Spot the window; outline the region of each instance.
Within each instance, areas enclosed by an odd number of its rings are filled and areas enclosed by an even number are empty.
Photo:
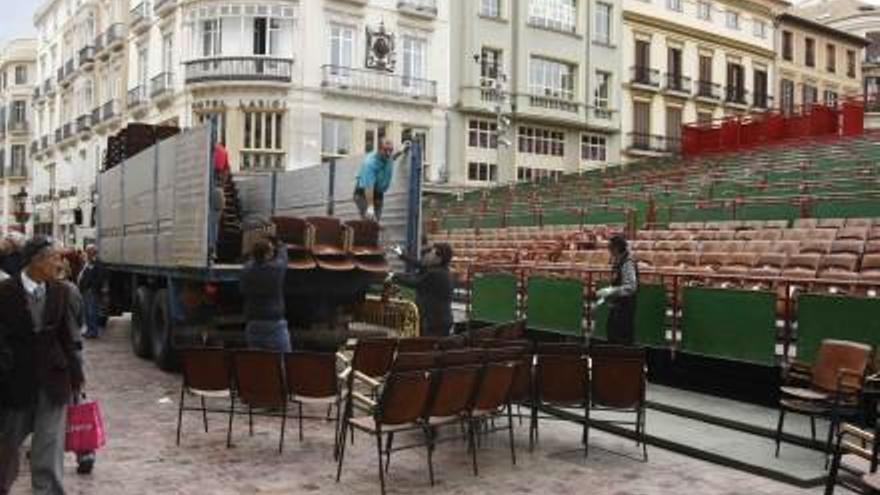
[[[737,63],[727,63],[727,101],[739,103],[745,103],[745,71],[743,66]]]
[[[740,22],[739,13],[734,11],[726,11],[726,26],[732,29],[739,30],[740,26]]]
[[[789,61],[793,61],[793,36],[792,32],[788,31],[782,31],[782,55],[784,60]]]
[[[468,124],[468,147],[490,149],[497,149],[497,123],[492,121],[471,119]]]
[[[484,162],[468,162],[468,180],[480,182],[497,182],[497,165]]]
[[[769,108],[767,91],[768,87],[768,79],[766,70],[761,70],[756,68],[753,72],[753,81],[754,105],[759,108]]]
[[[593,104],[595,108],[596,117],[601,118],[610,118],[611,114],[610,109],[610,104],[611,80],[612,74],[609,72],[597,71],[594,92]]]
[[[837,92],[830,90],[825,90],[823,93],[823,98],[825,105],[835,107],[837,106],[838,96]]]
[[[698,18],[702,20],[711,21],[712,17],[712,6],[711,2],[704,0],[700,0],[697,4],[697,14]]]
[[[326,155],[348,155],[352,149],[352,120],[327,117],[322,117],[322,153]]]
[[[143,96],[143,91],[146,87],[146,83],[148,76],[148,54],[146,45],[143,45],[137,48],[137,77],[136,86],[140,88]]]
[[[479,15],[487,17],[496,18],[500,17],[501,8],[500,4],[501,0],[480,0],[480,6]]]
[[[558,170],[541,169],[537,168],[519,167],[517,170],[517,181],[540,181],[548,179],[554,181],[558,181],[562,176],[562,172]]]
[[[10,121],[13,123],[24,123],[26,120],[26,102],[22,100],[15,100],[12,104],[10,115]]]
[[[818,102],[818,91],[816,87],[809,85],[805,84],[803,87],[803,105],[808,106]]]
[[[758,38],[765,39],[767,35],[767,26],[765,22],[757,19],[753,19],[753,32],[754,36]]]
[[[811,38],[805,38],[805,65],[809,67],[815,67],[815,40]]]
[[[329,64],[333,67],[343,67],[347,68],[352,67],[353,61],[354,37],[354,30],[350,27],[338,25],[331,25],[330,32],[330,45]]]
[[[248,170],[271,169],[279,169],[284,168],[284,157],[282,137],[284,133],[283,128],[283,112],[267,111],[244,111],[244,141],[241,153],[241,168]]]
[[[540,128],[520,126],[518,130],[518,149],[520,152],[540,155],[559,156],[564,156],[564,144],[565,136],[564,132]]]
[[[273,18],[257,17],[253,19],[253,54],[258,55],[280,55],[280,46],[281,24],[279,19]]]
[[[612,34],[612,24],[613,6],[610,4],[602,2],[597,2],[596,6],[595,29],[595,40],[601,43],[611,44]]]
[[[846,50],[847,64],[847,76],[852,78],[856,78],[856,52],[853,50]]]
[[[366,123],[364,138],[365,145],[364,150],[365,153],[369,153],[375,150],[380,142],[387,137],[387,124],[383,122],[377,122],[374,121]]]
[[[836,49],[835,45],[831,44],[826,44],[826,70],[831,73],[836,73]]]
[[[26,149],[25,145],[11,145],[10,164],[12,169],[24,167],[26,160]]]
[[[529,77],[530,87],[530,92],[534,95],[573,100],[574,94],[574,67],[568,64],[553,61],[546,59],[536,57],[532,57],[530,61],[530,73]]]
[[[706,92],[711,86],[713,77],[712,74],[712,56],[708,55],[699,55],[699,71],[700,95],[709,96],[712,94],[707,95]]]
[[[195,115],[195,120],[201,125],[207,125],[214,121],[217,131],[217,135],[216,137],[218,141],[225,144],[227,142],[225,137],[226,125],[226,114],[222,111],[208,111],[204,112],[200,112]]]
[[[172,33],[165,33],[162,38],[162,71],[169,74],[173,72],[173,37]]]
[[[577,13],[576,0],[529,0],[529,23],[534,26],[542,27],[567,32],[576,32]]]
[[[403,42],[403,74],[404,78],[403,82],[404,86],[408,86],[413,83],[408,78],[426,79],[426,72],[427,42],[423,39],[408,36],[404,36],[402,40]]]
[[[679,151],[680,147],[682,131],[683,115],[682,107],[669,106],[666,110],[666,136],[665,151]]]
[[[650,131],[651,129],[651,104],[643,101],[633,101],[633,123],[632,144],[633,148],[640,149],[650,149],[651,139]]]
[[[670,89],[680,90],[686,90],[682,76],[682,48],[669,47],[667,51],[667,69],[668,79],[667,83]]]
[[[214,57],[219,56],[222,52],[222,19],[211,19],[202,21],[202,55],[205,57]]]
[[[603,162],[607,161],[607,139],[605,136],[588,134],[583,134],[581,137],[581,159],[587,161],[599,161]]]
[[[27,84],[27,66],[23,65],[17,65],[14,70],[15,72],[15,85],[22,85]]]
[[[502,56],[502,50],[484,47],[481,51],[481,79],[480,83],[481,87],[494,87],[500,71]]]
[[[710,125],[713,120],[713,114],[710,112],[697,112],[697,123],[701,125]]]
[[[682,10],[682,0],[666,0],[667,9],[679,12],[683,11]]]

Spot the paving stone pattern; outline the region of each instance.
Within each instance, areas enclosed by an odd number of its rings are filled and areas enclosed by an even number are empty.
[[[225,448],[226,416],[210,417],[210,433],[203,432],[199,413],[185,416],[182,446],[174,446],[180,376],[161,372],[149,362],[135,358],[128,348],[128,319],[114,319],[103,339],[87,342],[89,393],[101,402],[110,443],[101,451],[92,476],[76,476],[73,455],[67,455],[65,482],[69,494],[98,495],[141,494],[189,495],[334,493],[345,494],[379,494],[375,442],[361,433],[348,448],[341,483],[334,483],[335,464],[332,458],[333,424],[314,421],[306,424],[304,442],[298,442],[296,421],[289,422],[284,454],[277,454],[279,423],[275,418],[255,418],[255,435],[249,438],[246,417],[236,417],[233,449]],[[437,485],[429,486],[425,452],[421,448],[394,454],[387,482],[389,493],[456,494],[504,493],[627,495],[675,494],[712,495],[785,495],[821,493],[820,489],[804,490],[651,447],[649,463],[643,463],[634,442],[599,432],[591,432],[591,447],[587,460],[578,448],[580,436],[578,426],[563,422],[543,422],[540,445],[529,454],[527,424],[516,427],[517,465],[511,466],[506,433],[493,434],[479,449],[480,477],[473,477],[465,444],[457,441],[441,444],[434,456]],[[12,494],[30,494],[28,472],[23,472]],[[405,438],[394,441],[400,446]]]

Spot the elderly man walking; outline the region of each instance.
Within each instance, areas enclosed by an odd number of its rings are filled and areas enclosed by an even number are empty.
[[[23,270],[20,275],[0,283],[0,299],[5,307],[0,312],[0,495],[7,495],[18,474],[21,445],[32,434],[30,462],[33,494],[41,495],[64,495],[62,480],[64,452],[66,406],[74,393],[78,393],[84,383],[83,369],[78,353],[81,348],[70,308],[70,291],[57,280],[60,258],[50,238],[36,237],[26,243],[22,251]]]

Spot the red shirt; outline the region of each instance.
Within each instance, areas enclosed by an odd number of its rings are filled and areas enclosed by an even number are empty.
[[[214,149],[214,162],[215,172],[220,173],[225,173],[229,171],[229,160],[228,153],[225,147],[221,143],[216,143]]]

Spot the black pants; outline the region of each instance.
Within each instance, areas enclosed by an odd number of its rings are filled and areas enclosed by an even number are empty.
[[[608,342],[612,344],[632,346],[635,342],[635,311],[636,309],[635,298],[628,298],[615,301],[609,312],[606,326]]]

